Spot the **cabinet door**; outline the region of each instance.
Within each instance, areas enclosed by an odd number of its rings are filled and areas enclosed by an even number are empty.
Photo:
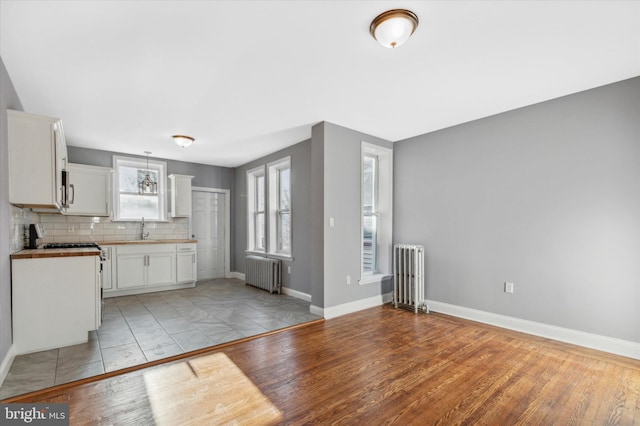
[[[177,257],[177,279],[178,283],[189,282],[196,281],[196,255],[195,251],[186,251],[184,252],[178,252]]]
[[[169,174],[171,194],[171,217],[186,217],[191,216],[191,188],[192,190],[191,181],[194,177],[192,176]]]
[[[176,281],[175,265],[176,261],[176,253],[155,253],[147,255],[147,285],[155,285],[174,284]]]
[[[141,287],[146,284],[146,269],[147,255],[140,253],[134,254],[118,254],[116,258],[117,264],[117,288],[120,289],[124,288]]]
[[[61,123],[58,122],[53,125],[52,131],[53,131],[54,144],[55,166],[54,171],[55,175],[54,179],[56,191],[56,201],[60,206],[63,213],[66,212],[71,195],[66,192],[70,189],[64,187],[62,176],[63,171],[67,169],[68,163],[67,148]],[[66,208],[64,203],[68,203]]]
[[[13,204],[27,207],[60,209],[61,181],[61,167],[66,166],[66,144],[58,119],[11,110],[7,110],[8,137],[9,195],[9,201]]]
[[[101,216],[110,216],[110,195],[111,177],[112,169],[108,168],[69,163],[67,167],[69,174],[69,178],[73,187],[73,202],[67,210],[67,214],[74,215]]]

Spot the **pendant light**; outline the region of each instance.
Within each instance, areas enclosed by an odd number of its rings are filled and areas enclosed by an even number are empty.
[[[145,176],[143,180],[139,181],[139,195],[157,195],[157,182],[155,182],[151,179],[149,169],[149,156],[152,152],[145,151],[147,158],[147,168]]]
[[[182,135],[173,135],[174,142],[179,146],[183,148],[189,147],[194,141],[195,140],[193,137]]]
[[[370,34],[383,46],[389,48],[394,48],[399,46],[406,42],[413,33],[417,27],[419,22],[417,15],[409,10],[403,9],[394,9],[385,12],[377,16],[372,22],[370,26]]]

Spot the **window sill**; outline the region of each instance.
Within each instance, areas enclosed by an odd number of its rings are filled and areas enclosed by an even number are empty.
[[[294,259],[291,255],[287,255],[274,253],[268,253],[267,252],[266,257],[271,258],[283,260],[288,261],[293,261]]]
[[[392,275],[388,274],[373,274],[371,275],[367,275],[361,278],[358,283],[361,285],[378,284],[382,282],[384,280],[392,277]]]
[[[276,259],[288,261],[293,261],[294,259],[292,256],[279,254],[275,253],[266,253],[263,251],[258,251],[246,250],[245,253],[247,255],[252,255],[259,256],[267,258],[271,258]]]
[[[113,219],[113,218],[109,221],[114,222],[130,222],[141,223],[141,219]],[[150,223],[167,223],[172,222],[169,220],[163,220],[157,219],[159,220],[153,219],[146,219],[145,217],[145,224]]]

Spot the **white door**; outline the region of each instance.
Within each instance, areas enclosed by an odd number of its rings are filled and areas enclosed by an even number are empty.
[[[226,198],[224,193],[199,191],[194,190],[192,194],[192,232],[197,242],[197,280],[217,278],[223,278],[225,274],[225,208]]]

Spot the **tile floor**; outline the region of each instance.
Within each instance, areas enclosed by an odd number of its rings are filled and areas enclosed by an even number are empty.
[[[179,354],[321,318],[309,312],[309,303],[286,295],[277,295],[245,285],[243,281],[231,279],[218,279],[199,282],[195,288],[119,297],[105,299],[103,323],[97,332],[90,332],[89,341],[84,344],[17,356],[0,390],[0,399],[9,397]]]

